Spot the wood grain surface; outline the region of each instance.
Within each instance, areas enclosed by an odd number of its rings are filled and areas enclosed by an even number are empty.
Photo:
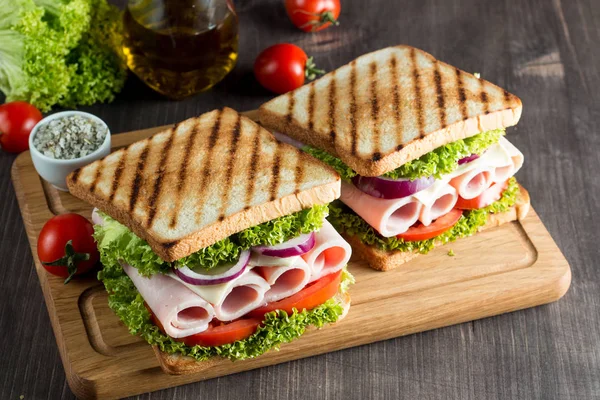
[[[173,123],[225,105],[241,110],[252,109],[271,97],[253,81],[251,69],[255,55],[266,46],[286,40],[301,45],[324,68],[330,70],[363,53],[389,45],[404,43],[418,47],[467,71],[475,71],[520,96],[525,106],[519,126],[509,130],[510,140],[525,153],[526,164],[517,176],[530,192],[535,209],[571,264],[573,275],[571,289],[561,301],[544,306],[369,345],[140,396],[144,399],[251,399],[367,399],[371,398],[410,399],[581,399],[600,398],[600,278],[598,237],[600,192],[600,136],[597,132],[600,121],[600,9],[597,0],[397,0],[344,1],[340,26],[310,36],[292,29],[279,0],[244,0],[235,2],[240,16],[240,58],[237,67],[217,88],[181,102],[171,102],[153,93],[133,77],[113,104],[82,108],[103,118],[115,133]],[[0,152],[0,266],[0,399],[45,399],[74,398],[66,382],[10,178],[13,156]]]

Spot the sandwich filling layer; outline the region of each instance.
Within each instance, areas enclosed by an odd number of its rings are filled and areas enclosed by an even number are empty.
[[[320,150],[304,147],[305,151],[334,167],[343,178],[341,200],[331,207],[330,221],[338,231],[359,237],[363,242],[385,250],[429,252],[436,243],[444,243],[473,234],[486,223],[488,213],[504,212],[514,204],[519,188],[513,176],[523,165],[523,154],[504,137],[504,130],[493,130],[442,146],[380,177],[361,177],[338,159]]]
[[[320,327],[326,323],[335,322],[343,313],[347,305],[346,292],[353,279],[344,267],[350,259],[351,248],[324,218],[327,206],[318,207],[252,227],[252,234],[244,231],[226,239],[233,244],[200,250],[214,253],[210,259],[230,260],[219,253],[235,252],[239,263],[245,263],[239,273],[223,281],[194,282],[180,272],[191,269],[182,263],[165,263],[153,254],[146,243],[118,222],[102,213],[95,214],[95,234],[104,267],[98,276],[109,292],[109,306],[127,326],[132,334],[138,334],[167,353],[177,353],[202,360],[218,355],[232,359],[242,359],[259,355],[270,349],[300,336],[309,325]],[[309,228],[310,248],[305,247],[294,255],[271,256],[263,254],[265,247],[297,240],[289,237],[293,230],[299,239]],[[206,276],[223,268],[221,263],[207,268],[195,266],[191,270]]]

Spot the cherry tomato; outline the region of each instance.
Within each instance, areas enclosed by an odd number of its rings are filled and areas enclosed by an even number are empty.
[[[282,94],[298,88],[304,84],[305,78],[314,79],[317,74],[322,74],[325,72],[316,68],[311,57],[309,58],[301,48],[295,45],[287,43],[282,43],[270,47],[261,52],[255,61],[254,66],[254,73],[259,83],[265,88],[278,94]]]
[[[252,317],[260,317],[269,312],[276,310],[284,310],[289,314],[293,313],[294,308],[299,311],[305,310],[310,310],[322,304],[335,295],[339,288],[342,272],[339,272],[328,275],[308,285],[299,292],[289,297],[276,302],[269,303],[264,306],[251,311],[248,315]]]
[[[415,224],[402,234],[397,235],[398,238],[402,238],[406,241],[418,241],[430,239],[439,235],[451,229],[458,221],[464,212],[458,209],[453,209],[448,213],[440,217],[428,226],[425,226],[420,223]]]
[[[78,214],[70,213],[56,216],[47,221],[42,229],[38,238],[37,247],[38,256],[44,267],[51,274],[66,278],[65,283],[69,282],[74,275],[82,274],[92,269],[99,260],[99,255],[96,244],[92,235],[94,231],[93,226],[87,219]]]
[[[507,189],[508,185],[508,180],[506,181],[493,184],[480,195],[472,199],[466,200],[459,196],[458,200],[455,207],[459,209],[463,209],[468,210],[478,209],[486,207],[501,198],[503,192]]]
[[[8,152],[19,153],[29,148],[28,141],[32,128],[43,118],[41,112],[35,107],[27,102],[17,101],[0,105],[0,145],[2,149]]]
[[[314,32],[322,30],[332,25],[339,25],[338,18],[340,13],[341,7],[339,0],[286,0],[285,5],[288,16],[294,25],[305,32]]]

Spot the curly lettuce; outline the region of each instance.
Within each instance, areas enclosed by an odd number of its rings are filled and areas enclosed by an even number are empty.
[[[193,269],[197,268],[210,269],[238,260],[241,251],[257,245],[272,245],[281,243],[301,234],[319,230],[328,212],[328,205],[316,205],[316,206],[254,226],[231,236],[171,263],[165,261],[155,254],[148,243],[133,233],[126,227],[104,213],[100,213],[104,220],[104,225],[94,225],[95,231],[94,235],[104,265],[114,264],[121,260],[138,269],[141,275],[148,276],[158,273],[167,273],[172,267],[179,268],[185,266]]]
[[[194,358],[199,361],[205,361],[214,356],[218,356],[234,360],[240,360],[256,357],[273,348],[277,349],[281,344],[289,342],[302,335],[308,326],[322,327],[323,325],[337,321],[343,312],[343,306],[334,298],[311,310],[295,311],[290,315],[281,310],[274,311],[267,314],[263,323],[254,334],[246,339],[229,344],[215,347],[189,346],[175,340],[164,334],[152,323],[150,314],[144,305],[144,301],[129,278],[124,272],[121,266],[117,264],[104,264],[103,270],[98,273],[98,277],[104,284],[109,295],[108,302],[110,307],[128,328],[131,334],[138,335],[152,345],[156,345],[163,351],[171,354],[176,353]],[[340,286],[340,293],[345,293],[348,287],[354,280],[351,274],[344,269]]]
[[[501,213],[506,211],[515,204],[519,191],[519,187],[516,179],[512,177],[507,188],[499,200],[484,208],[465,212],[453,228],[433,238],[420,241],[406,241],[400,238],[392,237],[383,237],[378,232],[359,216],[342,204],[331,204],[328,220],[338,231],[358,238],[364,243],[386,251],[417,252],[425,254],[432,250],[436,245],[442,245],[475,234],[479,228],[486,225],[488,213]]]
[[[6,96],[7,101],[24,100],[46,112],[54,105],[69,107],[113,100],[115,93],[120,91],[124,84],[126,72],[119,43],[122,37],[121,20],[122,12],[104,0],[0,0],[0,89]]]
[[[459,160],[472,154],[481,154],[491,145],[498,142],[501,136],[505,134],[505,129],[498,129],[480,133],[474,136],[453,142],[440,147],[416,159],[402,165],[396,169],[382,175],[392,179],[398,179],[400,178],[414,180],[419,178],[432,176],[437,179],[444,175],[452,172],[457,169]],[[344,180],[349,181],[358,174],[345,164],[339,159],[322,150],[313,148],[309,146],[304,146],[303,150],[334,168]]]
[[[236,237],[243,248],[248,248],[259,245],[273,245],[282,243],[291,238],[299,235],[315,231],[320,229],[325,218],[328,214],[328,205],[317,205],[313,207],[290,215],[280,217],[262,224],[247,229],[238,233]]]

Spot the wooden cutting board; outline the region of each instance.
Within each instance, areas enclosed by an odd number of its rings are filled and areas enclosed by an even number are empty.
[[[432,329],[552,302],[564,295],[570,285],[571,275],[569,265],[533,209],[525,220],[504,225],[439,248],[406,264],[401,268],[387,272],[374,271],[361,262],[352,260],[349,267],[358,282],[351,288],[352,306],[347,317],[336,325],[309,331],[300,339],[282,346],[280,352],[272,351],[256,359],[233,362],[221,359],[211,360],[202,372],[177,376],[164,374],[151,347],[138,337],[132,336],[108,307],[106,291],[93,275],[63,285],[62,279],[47,274],[37,258],[36,241],[43,224],[54,215],[73,211],[90,218],[91,207],[67,193],[58,191],[42,180],[34,170],[29,151],[16,158],[12,168],[12,177],[43,292],[68,381],[73,392],[80,398],[118,398],[198,381]],[[165,128],[160,127],[115,135],[112,139],[114,148],[122,147]],[[448,249],[453,249],[456,256],[447,256]]]

